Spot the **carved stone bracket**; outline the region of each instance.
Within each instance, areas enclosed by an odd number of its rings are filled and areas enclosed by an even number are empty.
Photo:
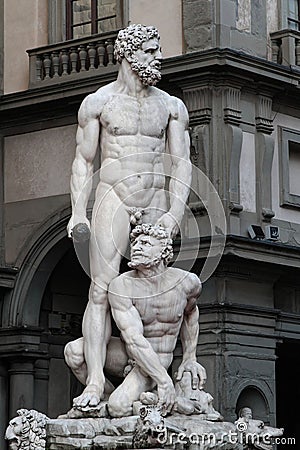
[[[186,104],[189,111],[191,125],[196,124],[207,124],[211,121],[212,113],[211,88],[208,86],[194,87],[183,90],[184,100]]]
[[[240,205],[239,184],[239,180],[240,160],[243,135],[242,131],[239,126],[241,121],[241,109],[240,104],[241,94],[241,90],[240,86],[226,86],[222,89],[223,95],[223,116],[225,124],[224,131],[224,143],[229,164],[228,180],[229,196],[229,208],[231,213],[235,214],[239,214],[243,209],[242,205]]]
[[[257,204],[260,205],[261,214],[264,221],[270,221],[275,215],[272,209],[272,187],[271,183],[272,177],[272,167],[274,152],[274,139],[271,135],[274,130],[272,115],[272,97],[267,93],[261,93],[257,95],[256,106],[256,131],[257,129],[256,141],[257,161],[258,165],[257,170]]]
[[[224,122],[230,124],[235,125],[239,125],[241,121],[241,117],[240,100],[241,93],[240,88],[232,87],[226,87],[223,92],[223,99],[224,109],[223,107],[224,115]]]
[[[256,106],[256,127],[257,131],[268,134],[272,133],[274,129],[273,125],[272,112],[272,100],[269,96],[263,95],[258,95]]]

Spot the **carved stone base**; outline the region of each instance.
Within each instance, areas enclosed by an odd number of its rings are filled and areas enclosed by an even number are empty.
[[[159,407],[152,405],[140,408],[140,415],[113,419],[105,418],[50,419],[34,410],[19,410],[16,418],[11,420],[6,432],[6,438],[9,442],[9,448],[13,450],[78,450],[103,450],[140,449],[207,450],[249,450],[254,449],[269,450],[273,449],[272,438],[283,435],[283,429],[268,427],[258,420],[239,418],[235,423],[205,420],[201,415],[192,415],[188,416],[179,414],[166,417],[161,416]],[[247,440],[247,435],[254,436],[254,442]]]
[[[114,450],[138,448],[133,446],[133,439],[139,416],[133,416],[117,419],[108,419],[104,418],[100,419],[50,419],[46,427],[46,448],[50,450],[73,450],[77,449],[92,450]],[[227,435],[231,431],[236,431],[235,424],[227,422],[212,422],[199,419],[199,416],[184,417],[180,415],[169,417],[165,419],[166,434],[161,436],[161,448],[168,449],[204,449],[208,448],[213,449],[232,450],[238,448],[234,445],[229,446],[222,434]],[[203,435],[207,435],[210,442],[210,448],[199,444],[205,444],[205,439],[201,439]],[[158,445],[150,448],[159,449]],[[214,438],[216,445],[212,446]],[[195,446],[198,440],[199,445]],[[216,438],[208,436],[210,434]]]

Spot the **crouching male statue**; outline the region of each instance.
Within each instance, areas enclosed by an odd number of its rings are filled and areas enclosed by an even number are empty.
[[[131,232],[131,261],[129,265],[133,270],[120,275],[109,284],[109,298],[112,314],[124,340],[128,356],[134,360],[136,364],[119,387],[110,395],[108,406],[109,414],[114,417],[125,416],[132,414],[132,406],[134,401],[139,400],[141,394],[156,387],[159,403],[167,413],[171,411],[176,399],[174,384],[167,371],[172,362],[177,339],[180,333],[183,350],[183,359],[177,373],[177,380],[181,379],[183,373],[188,370],[191,374],[193,388],[201,388],[206,380],[206,371],[196,360],[196,348],[198,340],[199,327],[198,320],[199,315],[196,301],[201,291],[201,282],[196,275],[177,268],[168,268],[167,264],[172,256],[172,241],[163,227],[149,224],[143,224],[138,226]]]
[[[192,389],[202,389],[206,379],[206,371],[196,360],[196,352],[199,330],[198,318],[199,314],[196,301],[201,291],[201,282],[196,275],[177,268],[168,268],[167,265],[173,255],[172,242],[167,231],[159,225],[142,224],[135,227],[131,234],[131,261],[129,265],[133,270],[116,277],[109,285],[108,296],[112,314],[121,333],[121,339],[112,338],[108,346],[105,369],[108,373],[121,374],[129,359],[135,360],[134,366],[122,383],[111,394],[108,401],[108,410],[111,417],[128,416],[132,414],[133,402],[139,400],[142,393],[156,389],[159,404],[165,412],[170,412],[176,401],[175,387],[167,371],[172,362],[177,339],[180,333],[183,351],[183,359],[177,371],[177,381],[181,380],[185,371],[191,374]],[[68,344],[65,354],[67,363],[80,381],[84,384],[87,378],[87,370],[84,355],[84,337]]]

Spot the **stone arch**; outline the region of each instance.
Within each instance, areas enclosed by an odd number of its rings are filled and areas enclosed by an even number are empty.
[[[45,287],[54,267],[60,259],[73,244],[67,237],[66,228],[71,212],[69,207],[55,213],[36,230],[26,242],[18,258],[16,264],[20,269],[12,295],[6,302],[3,326],[39,326],[39,315],[42,297]]]
[[[251,408],[253,414],[253,418],[261,420],[268,423],[270,419],[270,406],[267,397],[262,389],[256,385],[252,384],[249,384],[241,390],[236,402],[236,415],[238,416],[239,412],[243,407],[247,407]]]

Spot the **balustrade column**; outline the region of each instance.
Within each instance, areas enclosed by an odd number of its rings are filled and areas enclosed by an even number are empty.
[[[99,41],[97,50],[99,61],[99,67],[105,66],[104,65],[104,60],[105,50],[105,46],[103,41]]]
[[[113,65],[114,47],[113,41],[110,38],[107,42],[106,48],[108,57],[108,65]]]
[[[51,55],[53,68],[53,77],[59,77],[59,52],[57,51],[53,51]]]
[[[69,58],[69,54],[68,49],[63,49],[61,53],[62,67],[62,76],[68,75],[68,70]]]
[[[44,53],[44,63],[45,75],[45,79],[49,79],[50,78],[51,62],[50,56],[47,52],[45,55]]]
[[[8,371],[9,375],[9,384],[10,388],[9,391],[10,395],[9,400],[9,414],[10,418],[16,416],[16,411],[21,408],[33,409],[34,403],[34,365],[32,361],[24,360],[18,360],[11,362],[10,367]]]
[[[88,53],[90,64],[89,70],[94,70],[95,68],[95,62],[96,52],[95,45],[94,43],[90,43],[88,46]]]
[[[86,71],[86,66],[85,68],[86,63],[87,53],[85,46],[86,45],[80,45],[79,49],[79,53],[80,65],[81,66],[80,70],[82,71]]]
[[[75,47],[72,47],[70,50],[70,56],[71,66],[72,68],[71,73],[76,73],[77,71],[77,62],[78,56],[77,51]]]

